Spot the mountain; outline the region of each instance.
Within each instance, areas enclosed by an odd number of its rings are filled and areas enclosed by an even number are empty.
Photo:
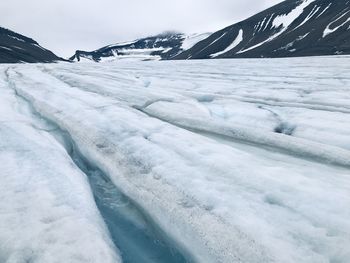
[[[76,51],[75,55],[70,58],[71,61],[77,61],[86,60],[98,62],[108,60],[112,60],[120,58],[137,58],[146,60],[153,59],[170,59],[182,52],[190,48],[198,42],[211,35],[207,33],[187,36],[181,33],[167,32],[158,35],[139,39],[131,42],[113,44],[113,45],[106,46],[94,51]]]
[[[32,39],[19,34],[7,29],[0,27],[0,63],[24,63],[22,62],[31,63],[41,63],[52,62],[56,61],[63,60],[50,51],[40,46],[37,42]]]
[[[287,57],[344,54],[350,54],[350,0],[287,0],[253,16],[243,21],[232,25],[214,33],[191,48],[174,57],[174,59],[197,59],[220,58],[246,58],[269,57]]]

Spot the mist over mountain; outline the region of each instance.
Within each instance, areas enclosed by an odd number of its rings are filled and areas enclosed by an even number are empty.
[[[125,58],[134,58],[144,60],[171,59],[182,52],[190,48],[200,41],[211,35],[208,33],[186,35],[182,33],[168,31],[157,35],[143,38],[128,42],[119,43],[106,46],[94,51],[83,51],[79,50],[69,59],[72,61],[80,61],[85,60],[97,62]]]

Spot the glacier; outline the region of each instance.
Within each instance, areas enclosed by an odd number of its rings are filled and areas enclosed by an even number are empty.
[[[0,172],[0,262],[285,262],[350,262],[350,84],[348,56],[305,58],[178,61],[136,61],[124,60],[94,64],[72,64],[0,65]]]

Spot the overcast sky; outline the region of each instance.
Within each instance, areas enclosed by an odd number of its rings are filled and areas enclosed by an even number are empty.
[[[159,33],[169,30],[175,30],[187,33],[202,32],[211,32],[239,21],[281,1],[281,0],[158,0],[33,0],[0,0],[0,26],[6,27],[36,40],[43,46],[53,51],[60,56],[67,57],[74,54],[76,49],[87,50],[92,50],[120,41],[132,40],[136,38]]]

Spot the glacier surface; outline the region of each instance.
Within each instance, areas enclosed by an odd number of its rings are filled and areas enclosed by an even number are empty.
[[[190,61],[124,61],[96,64],[1,65],[0,70],[0,166],[0,262],[127,262],[124,251],[133,249],[132,239],[114,240],[124,233],[110,226],[122,222],[112,215],[115,206],[125,206],[124,197],[133,204],[132,208],[118,209],[118,213],[124,214],[133,228],[159,234],[165,240],[164,257],[159,262],[172,255],[175,262],[182,262],[184,257],[191,262],[350,262],[350,57],[312,57],[310,58]],[[72,147],[78,150],[80,157],[95,170],[85,168],[74,158]],[[161,250],[158,245],[149,249]],[[103,176],[95,178],[96,171]]]

